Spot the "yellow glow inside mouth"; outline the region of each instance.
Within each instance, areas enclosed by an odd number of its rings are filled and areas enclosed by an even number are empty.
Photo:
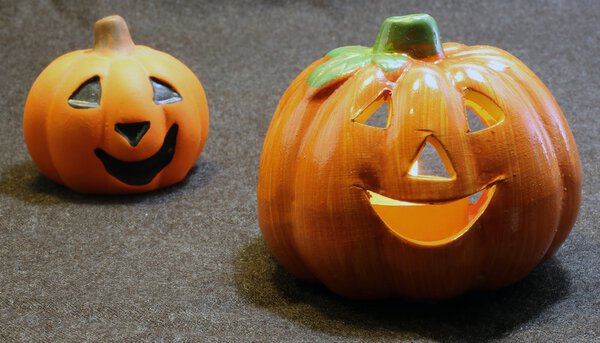
[[[430,203],[419,203],[396,200],[371,191],[367,191],[370,203],[377,214],[391,231],[407,240],[420,245],[428,245],[432,246],[444,244],[457,238],[467,231],[477,220],[486,209],[495,191],[496,186],[492,185],[470,196],[448,202]],[[470,198],[475,198],[479,196],[477,200],[470,202]]]

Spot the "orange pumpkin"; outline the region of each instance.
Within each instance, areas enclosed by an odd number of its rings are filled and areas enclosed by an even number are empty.
[[[522,279],[539,263],[553,254],[565,239],[573,226],[579,206],[581,185],[580,166],[576,146],[568,125],[552,95],[534,73],[515,57],[499,48],[451,43],[441,44],[436,23],[429,15],[417,14],[384,20],[374,48],[352,46],[335,49],[301,73],[284,94],[276,110],[265,140],[260,167],[258,190],[258,217],[263,236],[272,252],[291,273],[306,281],[320,281],[334,292],[347,297],[362,299],[394,297],[416,300],[432,300],[448,298],[472,289],[492,289],[508,285]],[[419,157],[428,146],[439,156],[447,175],[429,175]],[[387,105],[386,118],[378,127],[368,122],[382,105]],[[476,115],[482,123],[480,129],[470,127],[467,112]]]
[[[148,191],[174,184],[182,180],[193,166],[205,143],[209,126],[207,102],[202,86],[191,70],[172,56],[132,42],[126,23],[120,16],[110,16],[98,21],[95,26],[94,49],[74,51],[57,58],[40,74],[30,90],[24,112],[24,130],[25,142],[34,161],[47,177],[76,191],[88,193],[134,193]]]

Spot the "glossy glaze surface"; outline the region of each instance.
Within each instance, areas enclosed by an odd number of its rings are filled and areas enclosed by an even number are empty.
[[[437,24],[433,18],[426,14],[412,14],[414,15],[400,16],[387,18],[382,24],[373,48],[358,46],[350,46],[342,47],[332,50],[326,56],[331,59],[317,67],[309,77],[308,82],[311,87],[320,87],[334,80],[348,75],[354,72],[359,68],[372,63],[385,72],[393,72],[403,67],[408,57],[432,60],[443,57],[440,35]]]
[[[41,73],[30,90],[24,112],[24,133],[27,146],[34,161],[47,177],[76,191],[90,193],[133,193],[149,191],[179,182],[185,177],[194,164],[204,145],[208,131],[208,106],[202,86],[192,71],[172,56],[144,46],[134,45],[124,19],[118,16],[111,16],[96,22],[94,49],[71,52],[56,59]]]
[[[416,58],[401,52],[392,54],[399,67],[389,69],[371,58],[348,68],[336,68],[334,61],[344,54],[374,54],[370,48],[342,48],[313,63],[294,80],[282,97],[273,117],[264,145],[260,168],[258,191],[259,223],[265,239],[272,252],[287,269],[303,280],[319,281],[341,296],[365,299],[396,297],[418,300],[432,300],[452,297],[471,289],[490,289],[505,286],[521,279],[539,263],[553,254],[570,232],[578,211],[581,188],[581,175],[577,148],[567,123],[557,103],[538,77],[517,58],[498,48],[445,43],[442,51],[424,58]],[[437,227],[428,227],[436,234],[415,237],[408,231],[388,226],[372,202],[374,193],[401,203],[436,205],[448,204],[486,189],[493,189],[493,196],[480,198],[479,205],[463,206],[456,223],[466,229],[439,233]],[[426,141],[434,144],[451,172],[447,179],[409,174]],[[367,125],[360,115],[383,96],[390,110],[387,126],[382,128]],[[468,107],[477,112],[486,127],[478,132],[469,128],[466,113]],[[419,218],[412,217],[405,222],[418,222]],[[430,222],[444,222],[442,217]]]

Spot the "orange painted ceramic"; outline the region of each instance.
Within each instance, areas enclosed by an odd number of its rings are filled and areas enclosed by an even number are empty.
[[[310,66],[293,81],[278,105],[264,143],[258,185],[258,213],[261,230],[271,251],[290,272],[304,280],[322,282],[335,293],[352,298],[367,299],[394,297],[417,300],[432,300],[448,298],[472,289],[492,289],[508,285],[522,279],[538,264],[552,255],[566,238],[574,223],[579,206],[581,186],[580,164],[574,139],[557,103],[539,78],[517,58],[498,48],[451,43],[441,44],[435,21],[428,14],[388,18],[383,25],[374,48],[348,47],[336,49]],[[447,172],[447,176],[422,175],[415,164],[427,143],[435,148]],[[369,125],[370,116],[384,103],[388,105],[387,121],[379,127]],[[479,130],[469,127],[467,109],[475,113],[484,126]]]
[[[97,22],[95,28],[95,43],[93,49],[71,52],[56,59],[38,77],[30,91],[24,111],[24,130],[25,140],[32,158],[47,177],[76,191],[90,193],[134,193],[148,191],[174,184],[182,180],[193,166],[203,147],[208,133],[209,118],[206,98],[202,86],[192,71],[172,56],[132,42],[126,23],[120,16],[111,16]]]

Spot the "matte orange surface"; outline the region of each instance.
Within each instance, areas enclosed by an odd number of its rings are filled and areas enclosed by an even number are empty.
[[[174,57],[147,47],[133,44],[125,23],[121,17],[111,16],[97,22],[95,32],[95,45],[93,49],[75,51],[57,58],[42,72],[31,88],[24,111],[24,130],[25,140],[32,158],[46,176],[79,192],[94,193],[133,193],[149,191],[176,183],[182,180],[193,166],[203,147],[207,136],[209,121],[207,102],[202,86],[192,71]],[[173,160],[146,185],[130,185],[122,182],[107,173],[102,163],[94,153],[95,149],[100,148],[118,159],[129,162],[147,159],[159,150],[168,130],[175,123],[179,128]],[[79,109],[71,107],[67,102],[72,93],[84,82],[94,76],[99,76],[102,89],[100,104],[97,108]],[[174,87],[184,100],[170,104],[157,105],[153,101],[153,92],[150,76],[160,80]],[[133,123],[150,121],[150,128],[138,145],[133,147],[115,129],[116,123]]]
[[[539,263],[553,254],[565,239],[573,226],[580,202],[581,180],[580,164],[574,139],[559,106],[539,78],[517,58],[498,48],[446,43],[441,54],[425,59],[409,58],[400,70],[386,73],[374,64],[368,64],[323,86],[312,88],[306,83],[310,73],[330,58],[317,60],[297,77],[284,94],[274,114],[263,148],[258,185],[258,218],[264,238],[272,252],[287,269],[302,280],[322,282],[335,293],[352,298],[367,299],[393,297],[417,300],[433,300],[452,297],[471,289],[492,289],[508,285],[522,279]],[[447,179],[414,176],[407,173],[426,140],[436,142],[455,172]],[[371,204],[369,191],[402,202],[423,205],[388,227],[378,213],[386,210]],[[387,128],[370,127],[356,120],[364,109],[386,93],[391,112]],[[482,119],[489,126],[481,131],[470,132],[466,118],[466,105],[488,111]],[[456,203],[461,209],[438,211],[433,207],[464,198],[483,190],[487,190],[473,209]],[[394,225],[426,222],[423,232],[415,234]],[[459,230],[438,231],[438,226],[464,226]]]

